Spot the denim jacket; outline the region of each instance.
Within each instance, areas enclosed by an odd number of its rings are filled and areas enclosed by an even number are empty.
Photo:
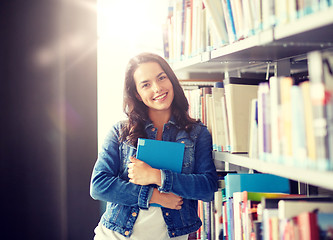
[[[176,173],[169,170],[161,169],[162,186],[157,188],[161,192],[171,192],[183,198],[183,204],[181,210],[175,210],[162,207],[162,211],[165,222],[167,226],[169,237],[175,237],[190,233],[198,230],[202,223],[197,213],[198,200],[209,201],[213,200],[214,193],[217,189],[217,178],[216,169],[212,157],[212,139],[210,134],[206,127],[201,123],[195,124],[190,133],[180,128],[172,118],[169,122],[164,125],[162,140],[166,141],[179,142],[185,143],[185,150],[183,164],[181,173]],[[104,226],[125,236],[130,237],[133,231],[133,227],[140,210],[148,209],[150,199],[155,185],[140,186],[129,182],[127,165],[130,161],[128,157],[136,155],[136,148],[125,142],[118,142],[121,126],[120,122],[111,129],[107,136],[94,167],[92,175],[90,191],[92,198],[107,202],[106,210],[101,218],[101,222]],[[152,139],[156,139],[157,130],[150,121],[145,126],[148,138]]]

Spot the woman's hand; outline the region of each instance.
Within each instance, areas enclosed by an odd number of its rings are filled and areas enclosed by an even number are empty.
[[[156,203],[161,205],[164,207],[172,209],[180,210],[182,206],[183,202],[183,198],[172,193],[163,193],[159,192],[155,187],[151,198],[150,203]]]
[[[132,183],[139,185],[143,185],[156,184],[160,186],[161,186],[161,175],[160,170],[153,168],[144,162],[133,157],[129,157],[131,163],[128,164],[128,176],[130,180],[128,180]]]

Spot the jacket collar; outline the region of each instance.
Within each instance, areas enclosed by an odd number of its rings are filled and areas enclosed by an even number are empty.
[[[170,119],[165,125],[173,125],[178,128],[180,128],[180,126],[178,126],[176,120],[174,116],[172,115]],[[152,121],[149,119],[146,123],[145,127],[146,131],[147,129],[152,127],[154,126]]]

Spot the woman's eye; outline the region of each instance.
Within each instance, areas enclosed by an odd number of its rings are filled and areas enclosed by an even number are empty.
[[[142,89],[143,88],[149,87],[149,83],[146,83],[142,85]]]
[[[167,76],[160,76],[159,80],[164,80],[166,77]]]

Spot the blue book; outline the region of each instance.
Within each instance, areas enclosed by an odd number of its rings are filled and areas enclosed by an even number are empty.
[[[157,140],[139,138],[138,141],[137,153],[136,158],[143,161],[149,165],[154,168],[171,170],[175,172],[181,173],[185,148],[185,144],[176,142],[161,141]]]
[[[226,193],[226,197],[228,198],[232,197],[234,192],[241,192],[245,191],[252,192],[265,192],[286,193],[290,193],[290,188],[289,179],[274,175],[270,174],[248,174],[244,173],[234,174],[232,173],[227,175],[225,178]]]
[[[175,172],[181,173],[183,161],[185,147],[185,143],[172,142],[155,140],[151,139],[147,139],[139,138],[138,143],[137,149],[136,158],[143,161],[149,165],[154,168],[171,170]],[[152,203],[150,206],[158,207],[162,207],[161,205]]]

